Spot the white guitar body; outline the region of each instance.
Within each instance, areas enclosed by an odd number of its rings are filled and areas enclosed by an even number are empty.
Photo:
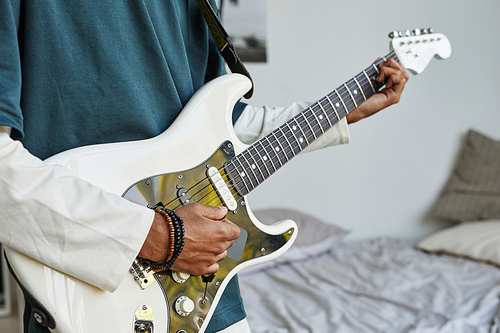
[[[139,181],[148,177],[191,169],[209,158],[225,140],[229,140],[238,153],[247,147],[238,140],[233,130],[231,115],[234,104],[252,85],[247,78],[238,74],[230,74],[218,78],[202,87],[193,97],[173,124],[162,134],[154,138],[141,141],[99,145],[79,148],[61,153],[46,160],[50,164],[59,164],[76,173],[79,177],[118,195],[123,195],[128,188]],[[127,275],[116,292],[110,293],[54,270],[14,250],[5,248],[12,269],[19,281],[46,309],[55,320],[56,326],[53,332],[74,333],[107,332],[135,332],[134,323],[138,308],[147,317],[152,310],[154,317],[154,332],[169,332],[169,317],[173,311],[172,304],[167,304],[164,292],[157,280],[143,290],[131,274]],[[242,262],[231,270],[220,284],[207,317],[210,318],[226,285],[235,274],[243,268],[276,258],[287,250],[296,238],[297,233],[293,232],[284,246],[270,254]],[[296,224],[289,220],[270,226],[260,223],[248,210],[250,218],[256,227],[268,234],[280,235],[296,228]],[[197,331],[203,332],[209,321],[198,319],[194,328],[179,326],[188,332]]]

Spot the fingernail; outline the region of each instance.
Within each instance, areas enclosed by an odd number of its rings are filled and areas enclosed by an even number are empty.
[[[219,208],[222,212],[227,213],[227,209],[228,211],[227,207],[223,206],[220,206]]]

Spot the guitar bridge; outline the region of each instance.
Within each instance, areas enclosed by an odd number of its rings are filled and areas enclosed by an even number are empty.
[[[130,271],[143,291],[145,289],[154,282],[154,272],[150,266],[145,262],[139,258],[134,260]]]

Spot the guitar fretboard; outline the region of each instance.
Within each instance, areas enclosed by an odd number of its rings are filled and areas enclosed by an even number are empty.
[[[240,195],[246,195],[308,146],[381,88],[385,84],[375,81],[379,72],[378,68],[381,63],[390,58],[400,62],[394,51],[380,59],[326,96],[250,146],[243,152],[226,162],[225,169],[235,188]]]

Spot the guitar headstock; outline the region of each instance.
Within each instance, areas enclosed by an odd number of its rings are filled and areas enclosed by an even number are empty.
[[[445,35],[437,33],[433,33],[431,29],[416,29],[412,31],[406,30],[405,32],[401,31],[395,31],[390,33],[388,37],[392,38],[390,45],[391,50],[395,51],[402,65],[414,74],[419,74],[425,69],[432,58],[436,57],[440,59],[447,59],[451,54],[451,45],[448,39]]]

